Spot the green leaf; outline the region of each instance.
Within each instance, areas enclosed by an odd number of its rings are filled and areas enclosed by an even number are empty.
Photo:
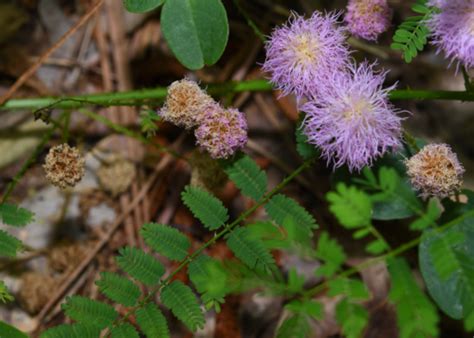
[[[302,315],[296,315],[286,319],[279,328],[277,334],[277,338],[305,338],[309,337],[310,332],[310,328],[308,320],[306,316]]]
[[[360,281],[360,280],[344,278],[338,278],[328,282],[329,286],[328,295],[331,296],[343,295],[351,299],[358,300],[367,300],[370,296],[365,284]]]
[[[174,281],[169,285],[164,287],[161,293],[161,299],[163,304],[171,310],[174,315],[188,327],[191,331],[195,332],[199,328],[203,328],[205,321],[204,316],[202,312],[195,296],[190,288],[179,281]]]
[[[24,208],[18,207],[17,205],[4,203],[0,205],[0,215],[3,222],[4,223],[11,226],[22,227],[33,221],[34,215],[35,214]]]
[[[14,257],[16,256],[18,251],[23,248],[22,242],[8,233],[2,230],[0,230],[0,258],[1,256],[8,257]]]
[[[85,324],[62,324],[51,328],[43,332],[40,336],[40,338],[99,338],[101,329],[93,326],[89,326]],[[15,338],[15,336],[9,336],[7,337]],[[4,337],[1,334],[0,337]]]
[[[338,324],[342,326],[342,332],[344,333],[344,337],[351,338],[359,338],[361,335],[368,322],[369,316],[367,310],[361,305],[349,302],[348,299],[344,299],[337,304],[336,309],[336,320]]]
[[[330,203],[330,210],[344,227],[351,229],[362,227],[369,225],[371,220],[371,214],[372,206],[370,198],[367,194],[353,186],[348,187],[343,183],[339,183],[336,187],[336,191],[327,193],[327,199]]]
[[[286,309],[291,311],[294,313],[298,313],[310,316],[318,320],[323,319],[324,309],[322,304],[313,300],[306,299],[302,301],[298,300],[294,300],[289,303],[285,306]]]
[[[140,249],[131,247],[124,247],[119,250],[120,255],[116,259],[119,266],[133,278],[149,286],[157,284],[159,280],[163,275],[165,271],[164,266],[156,259],[151,255],[146,253]]]
[[[316,276],[320,276],[331,277],[338,271],[341,266],[346,260],[346,255],[341,245],[340,246],[336,240],[330,238],[328,232],[322,232],[318,240],[316,252],[316,257],[324,261],[324,264],[319,267],[315,272]]]
[[[389,295],[390,300],[396,307],[398,328],[400,332],[400,338],[423,337],[438,337],[438,329],[437,325],[439,318],[436,308],[429,299],[420,289],[414,278],[406,261],[401,258],[393,258],[388,261],[388,267],[391,279],[391,289]]]
[[[300,112],[299,122],[298,120],[296,131],[295,129],[296,144],[296,148],[299,155],[305,160],[309,159],[314,158],[319,154],[315,146],[308,143],[308,138],[303,132],[304,128],[303,124],[304,114]]]
[[[474,259],[474,246],[469,244],[474,242],[474,217],[471,216],[458,222],[442,232],[431,229],[426,229],[423,233],[419,247],[419,255],[420,269],[427,288],[431,296],[439,307],[448,315],[455,319],[468,318],[470,314],[474,311]],[[462,240],[459,234],[463,234],[464,240]]]
[[[158,130],[159,129],[157,124],[161,119],[160,114],[159,116],[155,110],[148,109],[146,110],[141,112],[140,115],[140,122],[141,132],[144,133],[147,138],[148,138],[155,135]]]
[[[27,335],[14,327],[2,321],[0,321],[0,337],[3,338],[28,338],[28,335]]]
[[[378,255],[389,249],[389,248],[385,241],[378,239],[369,243],[365,248],[365,250],[369,253],[374,255]]]
[[[3,304],[4,303],[10,302],[14,300],[14,298],[10,293],[8,290],[6,285],[5,285],[4,281],[0,281],[0,300]]]
[[[139,335],[135,328],[130,324],[128,323],[124,323],[119,326],[115,327],[111,330],[111,337],[114,338],[139,338]]]
[[[267,249],[286,249],[290,247],[290,244],[288,239],[281,229],[272,222],[268,221],[262,221],[247,225],[246,224],[246,228],[249,232],[251,238],[255,238],[261,240]]]
[[[218,313],[220,309],[220,304],[224,303],[224,298],[228,291],[228,277],[225,271],[219,262],[203,254],[200,255],[189,264],[188,269],[188,274],[190,279],[193,283],[200,294],[203,302],[206,306],[206,308],[215,308]]]
[[[134,13],[142,13],[150,11],[157,8],[161,5],[163,4],[164,0],[123,0],[124,5],[127,10],[128,11]]]
[[[81,296],[73,296],[66,299],[66,302],[61,306],[66,315],[72,319],[77,321],[83,324],[97,327],[101,329],[106,327],[113,323],[116,318],[117,318],[118,314],[113,307],[107,304]]]
[[[146,305],[136,311],[136,319],[138,324],[143,332],[147,338],[169,338],[170,334],[166,319],[162,313],[154,303],[147,303]]]
[[[403,57],[407,63],[411,62],[413,58],[417,56],[418,52],[423,50],[426,43],[429,31],[426,25],[427,20],[430,18],[435,11],[435,7],[427,7],[426,1],[415,3],[412,7],[413,11],[423,15],[414,16],[407,18],[398,28],[395,32],[393,39],[394,43],[391,44],[391,48],[395,50],[401,50],[403,53]]]
[[[306,281],[306,279],[304,275],[300,275],[295,268],[291,267],[288,274],[287,291],[291,294],[295,294],[302,293],[304,290],[304,285]]]
[[[146,243],[154,250],[172,260],[179,261],[184,259],[188,255],[188,251],[191,245],[190,241],[186,236],[176,229],[166,225],[153,223],[147,223],[142,226],[141,233]]]
[[[127,278],[118,275],[114,273],[108,272],[101,272],[101,278],[95,283],[99,288],[100,292],[106,296],[113,301],[130,307],[135,305],[141,293],[139,287]]]
[[[250,268],[260,272],[267,273],[273,271],[275,268],[275,262],[272,255],[270,253],[265,247],[262,242],[251,237],[249,231],[245,228],[241,227],[237,227],[227,236],[227,244],[237,258],[239,259]]]
[[[293,221],[295,225],[301,229],[302,235],[308,238],[313,237],[313,229],[317,229],[318,227],[315,220],[311,214],[310,214],[293,199],[281,194],[277,194],[271,198],[265,206],[265,209],[270,217],[279,225],[283,226],[289,218]]]
[[[245,195],[257,201],[261,199],[266,192],[267,184],[267,176],[249,156],[240,154],[233,161],[227,161],[223,163],[225,171],[229,177],[242,192]]]
[[[174,0],[172,1],[167,1],[163,7],[161,15],[161,25],[163,34],[174,54],[181,63],[187,67],[194,70],[202,68],[205,65],[211,65],[217,62],[223,53],[227,43],[229,31],[226,11],[220,0]]]
[[[215,197],[208,192],[200,188],[191,186],[187,186],[181,195],[184,204],[190,209],[194,216],[200,220],[206,228],[212,231],[217,229],[227,222],[229,218],[228,212],[220,200]]]
[[[430,226],[434,224],[441,214],[441,211],[435,199],[431,199],[429,202],[426,212],[419,218],[410,224],[410,229],[413,230],[423,230]]]

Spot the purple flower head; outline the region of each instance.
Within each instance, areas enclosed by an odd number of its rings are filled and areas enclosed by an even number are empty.
[[[427,5],[438,7],[440,11],[436,13],[428,20],[427,24],[432,34],[432,43],[438,47],[438,53],[442,50],[451,61],[457,60],[466,67],[469,68],[474,66],[474,0],[430,0]]]
[[[386,0],[349,0],[347,8],[347,13],[344,19],[351,34],[357,37],[372,41],[376,41],[379,35],[389,28],[391,19],[392,12],[388,5]]]
[[[245,117],[239,110],[231,108],[225,109],[217,104],[209,105],[199,126],[195,131],[195,135],[197,140],[197,144],[204,148],[210,155],[213,159],[224,159],[230,157],[238,150],[244,147],[247,141],[247,123]]]
[[[337,73],[332,78],[325,94],[320,96],[317,101],[309,101],[300,108],[307,114],[304,124],[304,133],[308,136],[308,141],[321,149],[323,157],[336,168],[346,164],[351,171],[355,170],[360,171],[365,165],[371,165],[374,159],[381,156],[390,148],[395,148],[400,145],[401,127],[401,119],[398,115],[399,111],[394,108],[388,100],[388,94],[395,86],[385,89],[381,88],[387,72],[374,73],[372,65],[365,62],[359,66],[349,65],[347,73]]]
[[[293,93],[299,98],[306,96],[317,96],[320,88],[324,85],[331,74],[343,69],[347,62],[350,53],[345,40],[345,29],[337,26],[339,14],[335,13],[323,14],[315,11],[310,18],[306,19],[296,14],[292,14],[287,24],[275,29],[266,43],[266,59],[263,65],[263,70],[269,73],[271,82],[286,95]]]

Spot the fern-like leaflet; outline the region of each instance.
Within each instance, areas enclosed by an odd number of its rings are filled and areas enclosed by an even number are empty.
[[[113,301],[127,306],[133,306],[136,304],[141,293],[139,287],[127,278],[118,275],[114,273],[108,272],[102,272],[101,277],[96,283],[100,291],[106,296]]]
[[[143,332],[147,338],[169,338],[170,336],[169,329],[165,318],[161,312],[156,305],[152,303],[149,303],[137,310],[136,315],[136,319],[138,324]]]
[[[224,169],[229,177],[241,191],[245,195],[257,201],[265,194],[267,186],[267,176],[250,157],[240,154],[236,159],[230,162],[224,162]]]
[[[113,307],[107,304],[81,296],[73,296],[68,298],[62,306],[62,308],[67,316],[77,321],[78,322],[88,326],[94,326],[101,329],[111,325],[118,316],[118,314]]]
[[[187,186],[181,195],[184,203],[192,212],[194,216],[200,220],[206,228],[212,231],[217,229],[227,222],[229,217],[228,212],[220,200],[216,198],[206,191],[197,187]]]
[[[195,331],[203,326],[205,322],[204,316],[201,310],[196,298],[191,289],[180,281],[175,281],[164,287],[161,293],[161,302],[170,309],[174,315],[184,323],[191,331]]]
[[[259,240],[251,237],[250,233],[246,228],[238,227],[229,234],[227,240],[227,244],[234,254],[238,258],[251,269],[253,269],[261,273],[267,273],[273,271],[275,268],[275,263],[273,258],[269,251],[265,247],[263,243]]]
[[[39,338],[95,338],[99,337],[101,329],[96,327],[82,324],[76,324],[63,324],[49,329],[41,334]],[[15,338],[13,335],[11,338]]]
[[[147,223],[141,228],[141,233],[146,243],[156,251],[172,260],[178,261],[182,260],[187,256],[191,243],[187,237],[176,229],[163,224]]]
[[[125,247],[119,250],[120,255],[116,259],[119,266],[133,278],[147,285],[155,285],[163,275],[165,271],[164,266],[150,254],[146,253],[139,248]]]
[[[130,324],[126,323],[125,323],[113,328],[111,331],[111,337],[114,338],[139,338],[139,335],[135,328]]]
[[[422,15],[412,16],[406,19],[397,29],[393,37],[393,42],[390,47],[395,50],[402,50],[404,60],[409,63],[417,56],[418,52],[423,50],[427,42],[427,37],[429,34],[429,30],[425,23],[431,16],[435,12],[436,8],[427,6],[427,0],[417,0],[415,4],[412,6],[412,10]]]
[[[277,338],[307,338],[310,332],[310,328],[307,316],[299,314],[290,317],[285,320],[279,328],[277,334]]]
[[[293,199],[281,194],[277,194],[271,198],[269,202],[265,206],[266,211],[277,224],[284,226],[285,222],[289,219],[293,220],[295,224],[306,237],[309,238],[313,236],[313,230],[318,228],[317,224],[312,215],[311,215]]]
[[[427,337],[434,337],[438,336],[438,332],[437,323],[439,319],[436,309],[425,294],[419,288],[411,273],[410,269],[406,261],[401,258],[395,258],[388,261],[388,267],[391,278],[391,288],[389,296],[390,301],[396,305],[397,321],[400,332],[400,338],[408,338],[416,336]]]

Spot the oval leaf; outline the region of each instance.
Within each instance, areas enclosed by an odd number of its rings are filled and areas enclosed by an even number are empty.
[[[191,69],[199,69],[206,65],[211,65],[217,62],[224,50],[228,39],[228,24],[227,15],[224,6],[220,0],[174,0],[165,2],[161,15],[161,25],[164,36],[177,59],[185,66]]]
[[[142,13],[150,11],[157,8],[158,7],[163,4],[164,0],[124,0],[123,2],[125,7],[129,12],[136,13]]]

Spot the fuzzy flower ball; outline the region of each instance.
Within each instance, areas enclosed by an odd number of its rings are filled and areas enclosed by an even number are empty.
[[[350,52],[345,41],[345,29],[337,26],[339,14],[335,13],[323,14],[315,11],[310,18],[306,19],[296,14],[292,14],[287,24],[275,29],[266,43],[266,59],[263,65],[263,70],[269,73],[271,82],[286,95],[293,93],[299,98],[306,96],[317,96],[319,89],[333,73],[343,69],[348,61]]]
[[[347,8],[347,13],[344,19],[351,34],[357,37],[372,41],[376,41],[379,35],[387,30],[390,25],[392,12],[388,5],[386,0],[349,0]]]
[[[224,109],[217,104],[209,106],[207,111],[195,132],[197,143],[209,153],[212,158],[217,159],[223,159],[228,158],[233,155],[236,151],[244,147],[247,141],[247,123],[245,117],[239,110],[231,108]]]
[[[68,187],[74,187],[82,178],[85,172],[85,160],[77,148],[71,147],[67,144],[61,144],[51,148],[45,159],[45,162],[43,166],[46,174],[46,178],[54,185],[64,189]]]
[[[168,88],[168,92],[165,103],[161,110],[158,113],[164,120],[187,129],[191,129],[197,125],[206,110],[207,106],[214,103],[214,100],[202,90],[196,82],[186,79],[173,82]]]
[[[443,51],[447,57],[453,61],[456,60],[467,68],[474,67],[474,0],[431,0],[427,4],[439,8],[439,12],[434,14],[427,23],[431,33],[432,42],[438,47],[438,52]]]
[[[393,87],[383,89],[382,86],[387,72],[377,73],[373,71],[373,65],[364,62],[360,66],[352,65],[348,68],[348,72],[335,74],[331,80],[326,93],[316,101],[310,101],[304,104],[301,109],[307,114],[304,123],[304,130],[309,142],[320,148],[324,158],[336,168],[346,164],[350,171],[356,170],[360,171],[365,165],[371,165],[374,159],[381,156],[387,151],[400,145],[401,129],[401,118],[398,111],[391,104],[388,99],[388,93]]]
[[[423,147],[421,151],[406,161],[407,173],[411,180],[411,183],[416,190],[420,191],[420,194],[424,199],[432,196],[443,198],[450,196],[454,192],[460,189],[462,182],[462,176],[464,170],[456,155],[447,144],[431,144]]]

